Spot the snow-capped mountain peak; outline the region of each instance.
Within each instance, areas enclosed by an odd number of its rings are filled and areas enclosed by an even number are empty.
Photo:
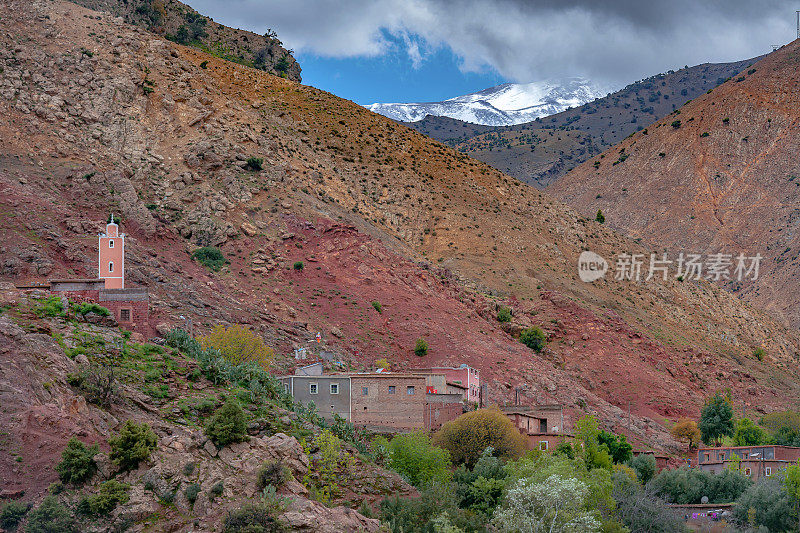
[[[418,103],[376,103],[365,106],[372,111],[399,121],[412,122],[422,120],[426,115],[444,116],[472,123],[494,126],[513,125],[532,121],[537,118],[558,113],[570,107],[576,107],[606,95],[607,90],[582,78],[568,78],[560,80],[551,80],[522,84],[507,83],[469,94],[448,99],[440,102]]]

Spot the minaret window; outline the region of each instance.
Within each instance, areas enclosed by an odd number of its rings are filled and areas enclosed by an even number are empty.
[[[114,270],[114,266],[113,262],[109,262],[109,272],[113,272]]]
[[[109,248],[114,248],[114,240],[112,239],[110,240],[109,241]]]

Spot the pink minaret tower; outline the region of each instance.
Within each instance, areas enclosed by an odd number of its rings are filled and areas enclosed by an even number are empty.
[[[125,234],[121,234],[112,214],[110,222],[107,224],[105,233],[99,235],[99,273],[98,277],[105,280],[105,289],[124,289],[124,244]]]

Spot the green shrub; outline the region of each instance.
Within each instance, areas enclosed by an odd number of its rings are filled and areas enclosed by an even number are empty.
[[[766,356],[766,351],[761,347],[756,347],[753,352],[753,356],[760,361],[763,361],[765,354]]]
[[[12,501],[3,506],[0,512],[0,527],[6,530],[15,530],[17,526],[30,509],[30,504],[18,501]]]
[[[596,216],[596,221],[601,224],[603,224],[605,221],[605,217],[601,210],[598,210]]]
[[[201,61],[200,67],[203,69],[207,69],[208,65],[208,61],[203,61],[202,63]]]
[[[125,503],[129,500],[129,496],[128,492],[130,487],[128,484],[122,483],[114,479],[111,479],[101,484],[97,494],[83,498],[78,505],[78,510],[84,514],[99,515],[107,515],[116,508],[117,505]]]
[[[252,171],[258,171],[262,170],[263,166],[263,158],[255,157],[249,157],[246,161],[246,168]]]
[[[259,504],[248,504],[236,510],[229,511],[224,521],[222,529],[222,533],[281,533],[289,530],[287,526],[275,516],[275,510],[271,507],[263,503]]]
[[[417,338],[415,345],[414,352],[417,356],[422,357],[426,356],[428,352],[429,347],[427,341],[423,338]]]
[[[432,483],[449,481],[451,476],[450,469],[450,455],[447,450],[433,445],[429,437],[420,431],[409,434],[396,436],[389,442],[388,449],[389,458],[388,466],[403,476],[410,483],[418,488],[426,487]]]
[[[671,126],[676,129],[681,127],[681,122],[680,120],[676,120],[671,123]]]
[[[97,444],[88,447],[74,436],[69,441],[66,447],[62,452],[62,461],[56,466],[56,470],[61,480],[66,483],[72,483],[77,484],[86,481],[92,477],[96,471],[97,467],[93,457],[98,453],[99,449]]]
[[[702,138],[709,137],[710,133],[708,132],[704,132],[699,136]]]
[[[151,452],[156,448],[157,438],[155,434],[147,423],[138,424],[128,419],[123,426],[119,434],[109,439],[109,444],[111,448],[110,459],[122,470],[131,470],[137,467],[140,461],[148,460]]]
[[[293,264],[293,266],[294,270],[301,271],[304,269],[304,265],[303,261],[298,261]]]
[[[110,316],[110,311],[106,308],[94,303],[86,302],[81,303],[73,305],[72,309],[75,314],[79,314],[84,316],[90,313],[94,313],[104,317]]]
[[[541,352],[545,346],[546,342],[546,334],[537,326],[533,326],[522,331],[520,335],[520,341],[527,346],[537,352]]]
[[[481,409],[466,413],[451,421],[444,424],[438,432],[434,434],[433,443],[449,451],[452,460],[456,464],[474,465],[487,447],[491,447],[497,456],[510,459],[519,457],[524,451],[525,447],[524,437],[520,433],[509,418],[497,409]]]
[[[216,272],[220,270],[224,265],[228,263],[221,251],[216,247],[201,247],[193,252],[192,257],[195,260],[206,267]]]
[[[38,318],[51,317],[61,317],[65,316],[65,312],[61,297],[57,296],[53,296],[44,299],[38,300],[33,304],[32,311]]]
[[[103,355],[99,356],[92,356],[89,365],[82,365],[77,373],[72,373],[67,376],[67,383],[79,389],[88,402],[103,407],[109,407],[118,389],[118,383],[116,377],[116,361],[112,355]]]
[[[497,317],[498,322],[505,323],[510,322],[512,316],[511,309],[506,306],[501,306],[497,312],[496,319]]]
[[[373,301],[371,304],[374,309],[380,314],[382,314],[382,306],[380,302],[378,301]]]
[[[209,492],[209,499],[213,500],[217,497],[222,496],[224,492],[224,485],[222,481],[220,481],[212,486]]]
[[[268,461],[263,464],[258,471],[256,484],[259,491],[263,491],[268,486],[272,486],[278,488],[285,484],[291,477],[291,470],[280,460]]]
[[[79,530],[69,510],[58,502],[55,496],[48,495],[37,508],[29,512],[27,522],[25,528],[26,533],[75,533]]]
[[[193,505],[198,496],[201,489],[200,485],[196,483],[192,483],[186,487],[184,491],[184,495],[188,501]]]
[[[240,442],[246,439],[247,425],[244,411],[236,399],[229,397],[225,404],[216,411],[206,426],[205,431],[206,435],[218,446],[224,446],[231,443]]]

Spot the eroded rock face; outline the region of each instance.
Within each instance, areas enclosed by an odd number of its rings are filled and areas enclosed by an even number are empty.
[[[278,496],[286,499],[285,511],[278,517],[296,530],[330,532],[379,531],[378,521],[366,518],[349,508],[327,506],[308,499],[309,491],[301,482],[312,469],[312,462],[296,438],[284,433],[256,435],[245,441],[218,448],[211,443],[201,429],[193,429],[164,418],[148,396],[132,386],[120,383],[116,397],[107,410],[90,404],[65,382],[67,374],[76,370],[81,363],[70,359],[50,334],[28,332],[5,314],[0,314],[0,421],[4,430],[5,443],[25,460],[16,461],[11,453],[0,456],[0,483],[7,498],[23,498],[37,503],[47,492],[47,487],[58,478],[54,469],[69,438],[76,436],[87,444],[99,443],[102,451],[94,457],[98,471],[82,490],[93,493],[100,483],[113,478],[130,485],[128,502],[118,505],[106,523],[86,526],[86,531],[105,531],[105,527],[132,524],[129,531],[143,531],[154,515],[159,517],[158,527],[171,531],[217,531],[228,512],[250,502],[258,502],[262,497],[257,488],[257,472],[265,462],[279,462],[288,467],[292,477],[278,489]],[[109,459],[107,440],[128,419],[149,423],[158,437],[157,448],[134,470],[121,473]],[[390,480],[381,493],[395,489],[398,494],[410,494],[414,490],[396,476],[372,466],[363,470],[355,485],[369,498],[381,497],[372,488],[378,486],[377,478]],[[111,346],[120,334],[116,328],[83,324],[89,334],[102,336]],[[4,283],[0,288],[0,302],[8,306],[26,299]],[[56,319],[50,322],[38,321],[39,328],[58,332],[65,325]],[[185,495],[196,485],[197,498],[193,503]],[[197,383],[198,388],[209,384]]]

